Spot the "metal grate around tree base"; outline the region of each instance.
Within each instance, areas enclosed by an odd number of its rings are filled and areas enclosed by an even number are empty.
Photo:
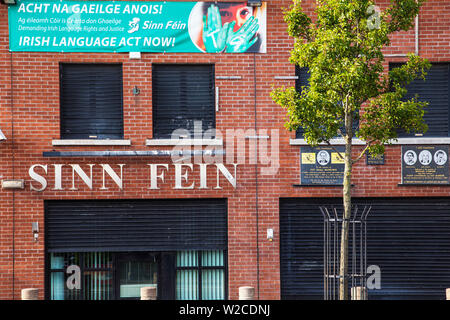
[[[324,300],[339,300],[339,284],[341,276],[339,275],[340,257],[340,243],[343,220],[343,212],[339,216],[338,211],[343,211],[342,207],[339,208],[333,205],[319,207],[324,219],[323,235],[324,253],[323,259],[324,261]],[[371,206],[364,206],[363,210],[359,210],[357,205],[352,205],[351,215],[348,219],[349,226],[348,235],[348,272],[345,276],[349,285],[348,297],[350,294],[351,287],[366,287],[367,265],[367,229],[366,225],[367,217],[371,210]]]

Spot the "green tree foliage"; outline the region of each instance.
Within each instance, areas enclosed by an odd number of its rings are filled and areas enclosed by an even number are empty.
[[[342,130],[345,126],[345,116],[352,116],[352,121],[360,121],[359,131],[353,132],[345,130],[346,134],[353,134],[372,145],[381,146],[371,150],[377,153],[384,152],[383,145],[396,138],[398,129],[402,129],[408,132],[424,132],[427,128],[423,120],[424,108],[427,104],[414,98],[408,101],[402,100],[406,93],[405,86],[419,76],[424,77],[430,65],[427,61],[413,54],[409,54],[407,64],[385,73],[383,67],[384,57],[381,49],[390,45],[389,35],[398,31],[410,29],[424,0],[401,0],[393,1],[390,7],[382,12],[377,11],[373,1],[365,0],[317,0],[317,21],[315,22],[302,10],[301,1],[297,1],[285,14],[285,20],[288,24],[288,34],[296,39],[289,62],[308,69],[310,73],[309,86],[302,88],[301,94],[293,88],[276,88],[272,93],[273,100],[287,109],[288,115],[287,129],[292,130],[303,127],[305,138],[312,146],[339,136],[344,137]],[[364,112],[358,112],[364,106]]]
[[[290,130],[295,130],[302,126],[307,143],[314,146],[324,142],[330,144],[330,139],[338,137],[343,138],[346,145],[345,154],[340,154],[345,163],[343,194],[344,204],[344,218],[349,218],[351,205],[351,181],[352,165],[362,157],[366,150],[375,155],[384,152],[384,146],[397,138],[397,131],[402,130],[409,132],[425,132],[427,127],[423,120],[424,109],[428,103],[418,101],[416,97],[405,101],[406,85],[418,77],[424,78],[430,65],[428,61],[412,53],[408,55],[407,62],[400,67],[385,72],[383,65],[384,59],[382,49],[390,45],[390,35],[396,32],[409,30],[414,24],[414,20],[425,0],[392,0],[389,6],[382,12],[371,0],[317,0],[314,19],[306,14],[299,0],[286,10],[284,18],[288,26],[288,33],[295,40],[290,59],[291,63],[309,70],[309,86],[302,87],[301,93],[292,88],[277,88],[272,91],[272,99],[287,110],[287,120],[286,127]],[[347,253],[348,223],[343,223],[341,234],[341,276],[347,272]],[[351,140],[355,136],[366,142],[366,147],[353,159]],[[340,299],[347,299],[346,282],[341,280]],[[359,128],[354,132],[353,125],[355,121],[359,121]]]

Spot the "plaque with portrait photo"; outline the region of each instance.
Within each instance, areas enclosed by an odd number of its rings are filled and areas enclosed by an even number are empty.
[[[345,148],[341,146],[331,147],[308,147],[306,146],[301,148],[301,185],[343,185],[344,161],[339,155],[339,152],[342,156],[345,152]]]
[[[402,146],[402,184],[423,185],[430,184],[450,184],[449,173],[449,163],[448,159],[449,149],[448,145],[426,145],[422,146]]]

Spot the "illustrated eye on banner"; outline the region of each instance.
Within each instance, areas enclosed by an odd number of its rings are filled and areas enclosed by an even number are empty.
[[[18,0],[17,6],[8,6],[10,50],[20,52],[152,52],[242,53],[248,52],[266,53],[266,3],[256,8],[249,7],[246,2],[150,2],[102,1]]]

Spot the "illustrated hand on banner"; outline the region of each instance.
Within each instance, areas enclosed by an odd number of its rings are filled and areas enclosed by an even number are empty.
[[[247,51],[258,39],[258,35],[255,35],[259,28],[258,20],[251,16],[242,26],[238,31],[234,32],[230,35],[228,35],[226,45],[226,53],[239,53]],[[231,22],[231,29],[233,29],[235,22]]]
[[[203,18],[203,41],[205,46],[206,52],[222,52],[225,47],[228,35],[228,34],[232,32],[232,27],[230,30],[230,23],[225,23],[222,27],[222,23],[220,13],[218,7],[214,5],[212,5],[208,8],[207,19],[205,15]]]
[[[235,32],[233,32],[236,21],[229,23],[225,23],[222,27],[222,22],[220,12],[218,7],[212,4],[208,9],[207,17],[203,16],[203,44],[204,42],[206,52],[223,52],[224,48],[226,53],[239,53],[247,51],[259,38],[256,34],[259,29],[258,19],[256,19],[252,16]]]

